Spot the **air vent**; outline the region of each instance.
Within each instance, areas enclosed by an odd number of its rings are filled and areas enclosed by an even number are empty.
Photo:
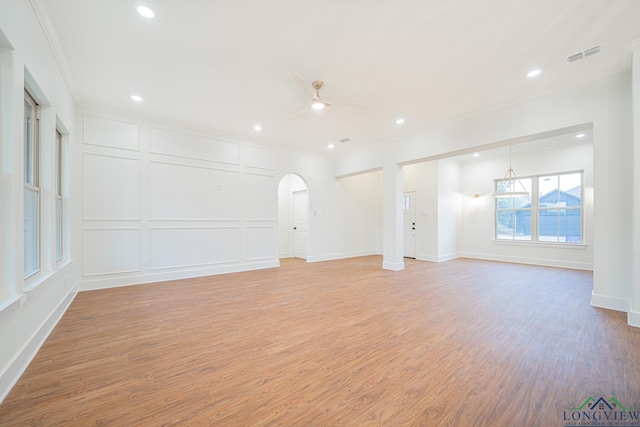
[[[567,62],[574,62],[581,59],[594,55],[600,52],[602,47],[598,45],[580,52],[574,54],[567,57]]]
[[[600,46],[595,46],[595,47],[588,49],[584,51],[584,56],[587,57],[596,54],[600,52]]]
[[[584,56],[583,52],[579,52],[579,53],[567,57],[567,62],[573,62],[583,58]]]
[[[342,143],[343,143],[351,141],[350,140],[349,138],[345,138],[338,141]]]

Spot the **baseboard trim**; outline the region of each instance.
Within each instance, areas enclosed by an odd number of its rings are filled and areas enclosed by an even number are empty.
[[[404,262],[393,263],[389,262],[383,262],[382,267],[382,268],[386,270],[396,271],[400,271],[405,269],[405,265]]]
[[[205,268],[174,271],[153,272],[140,274],[95,279],[83,280],[78,281],[76,285],[79,291],[86,291],[104,289],[127,286],[183,279],[249,271],[279,267],[281,262],[277,259],[271,260]]]
[[[462,252],[459,257],[483,260],[503,262],[524,264],[563,268],[593,271],[593,263],[568,261],[553,259],[531,258],[507,256],[498,256],[490,254],[466,252]]]
[[[311,263],[316,262],[328,261],[342,259],[352,258],[364,256],[378,255],[377,251],[356,251],[352,252],[348,252],[333,254],[310,256],[307,257],[307,262]]]
[[[78,292],[74,289],[63,299],[16,356],[5,371],[0,376],[0,404],[5,399],[27,368],[71,304]]]
[[[630,310],[628,313],[628,324],[631,326],[635,327],[640,328],[640,312],[632,311]]]
[[[452,260],[457,259],[461,257],[461,253],[453,253],[453,254],[434,256],[429,255],[419,254],[416,256],[416,260],[422,261],[437,262],[443,262]]]
[[[629,301],[624,299],[601,295],[599,295],[592,291],[591,304],[594,307],[608,309],[621,312],[630,313]]]

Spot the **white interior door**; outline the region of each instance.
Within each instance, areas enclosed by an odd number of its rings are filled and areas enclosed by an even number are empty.
[[[404,236],[404,257],[412,258],[416,258],[416,219],[415,196],[415,192],[404,192],[403,203],[404,220],[403,224]]]
[[[303,190],[299,191],[293,192],[292,205],[293,211],[292,215],[293,221],[293,245],[295,257],[305,259],[307,259],[309,232],[309,219],[308,196],[307,190]]]

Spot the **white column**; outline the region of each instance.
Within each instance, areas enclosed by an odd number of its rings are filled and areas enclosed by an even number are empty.
[[[390,163],[383,166],[383,265],[383,269],[398,271],[404,269],[403,246],[403,206],[402,206],[404,182],[403,181],[403,167],[394,163]]]
[[[633,326],[640,327],[640,39],[634,42],[632,53],[632,113],[633,141],[632,145],[633,151],[633,164],[632,205],[632,273],[630,309],[628,315],[628,323]]]

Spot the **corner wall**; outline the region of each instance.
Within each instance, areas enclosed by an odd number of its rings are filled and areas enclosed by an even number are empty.
[[[632,289],[632,266],[635,261],[631,258],[633,242],[630,232],[633,220],[628,207],[628,200],[622,192],[632,178],[632,170],[640,167],[632,162],[631,93],[630,73],[626,73],[607,77],[524,102],[472,117],[418,134],[379,144],[364,151],[356,151],[337,159],[334,169],[334,176],[343,176],[392,164],[408,164],[423,161],[436,160],[485,148],[514,143],[562,131],[593,127],[593,257],[594,285],[591,305],[622,311],[629,312]],[[385,236],[396,236],[395,224],[385,222]],[[396,199],[385,193],[385,199],[392,205]]]
[[[75,248],[71,243],[71,207],[75,197],[69,181],[74,167],[70,157],[76,140],[73,131],[63,137],[63,198],[64,214],[63,259],[57,260],[55,254],[55,160],[54,149],[56,128],[65,131],[74,129],[74,103],[30,1],[1,0],[0,5],[0,118],[0,390],[0,402],[4,399],[63,314],[75,295],[76,264],[74,260]],[[40,271],[27,279],[23,278],[24,246],[24,186],[23,182],[24,152],[23,145],[24,95],[25,83],[29,84],[34,96],[41,106],[40,139],[40,207]]]

